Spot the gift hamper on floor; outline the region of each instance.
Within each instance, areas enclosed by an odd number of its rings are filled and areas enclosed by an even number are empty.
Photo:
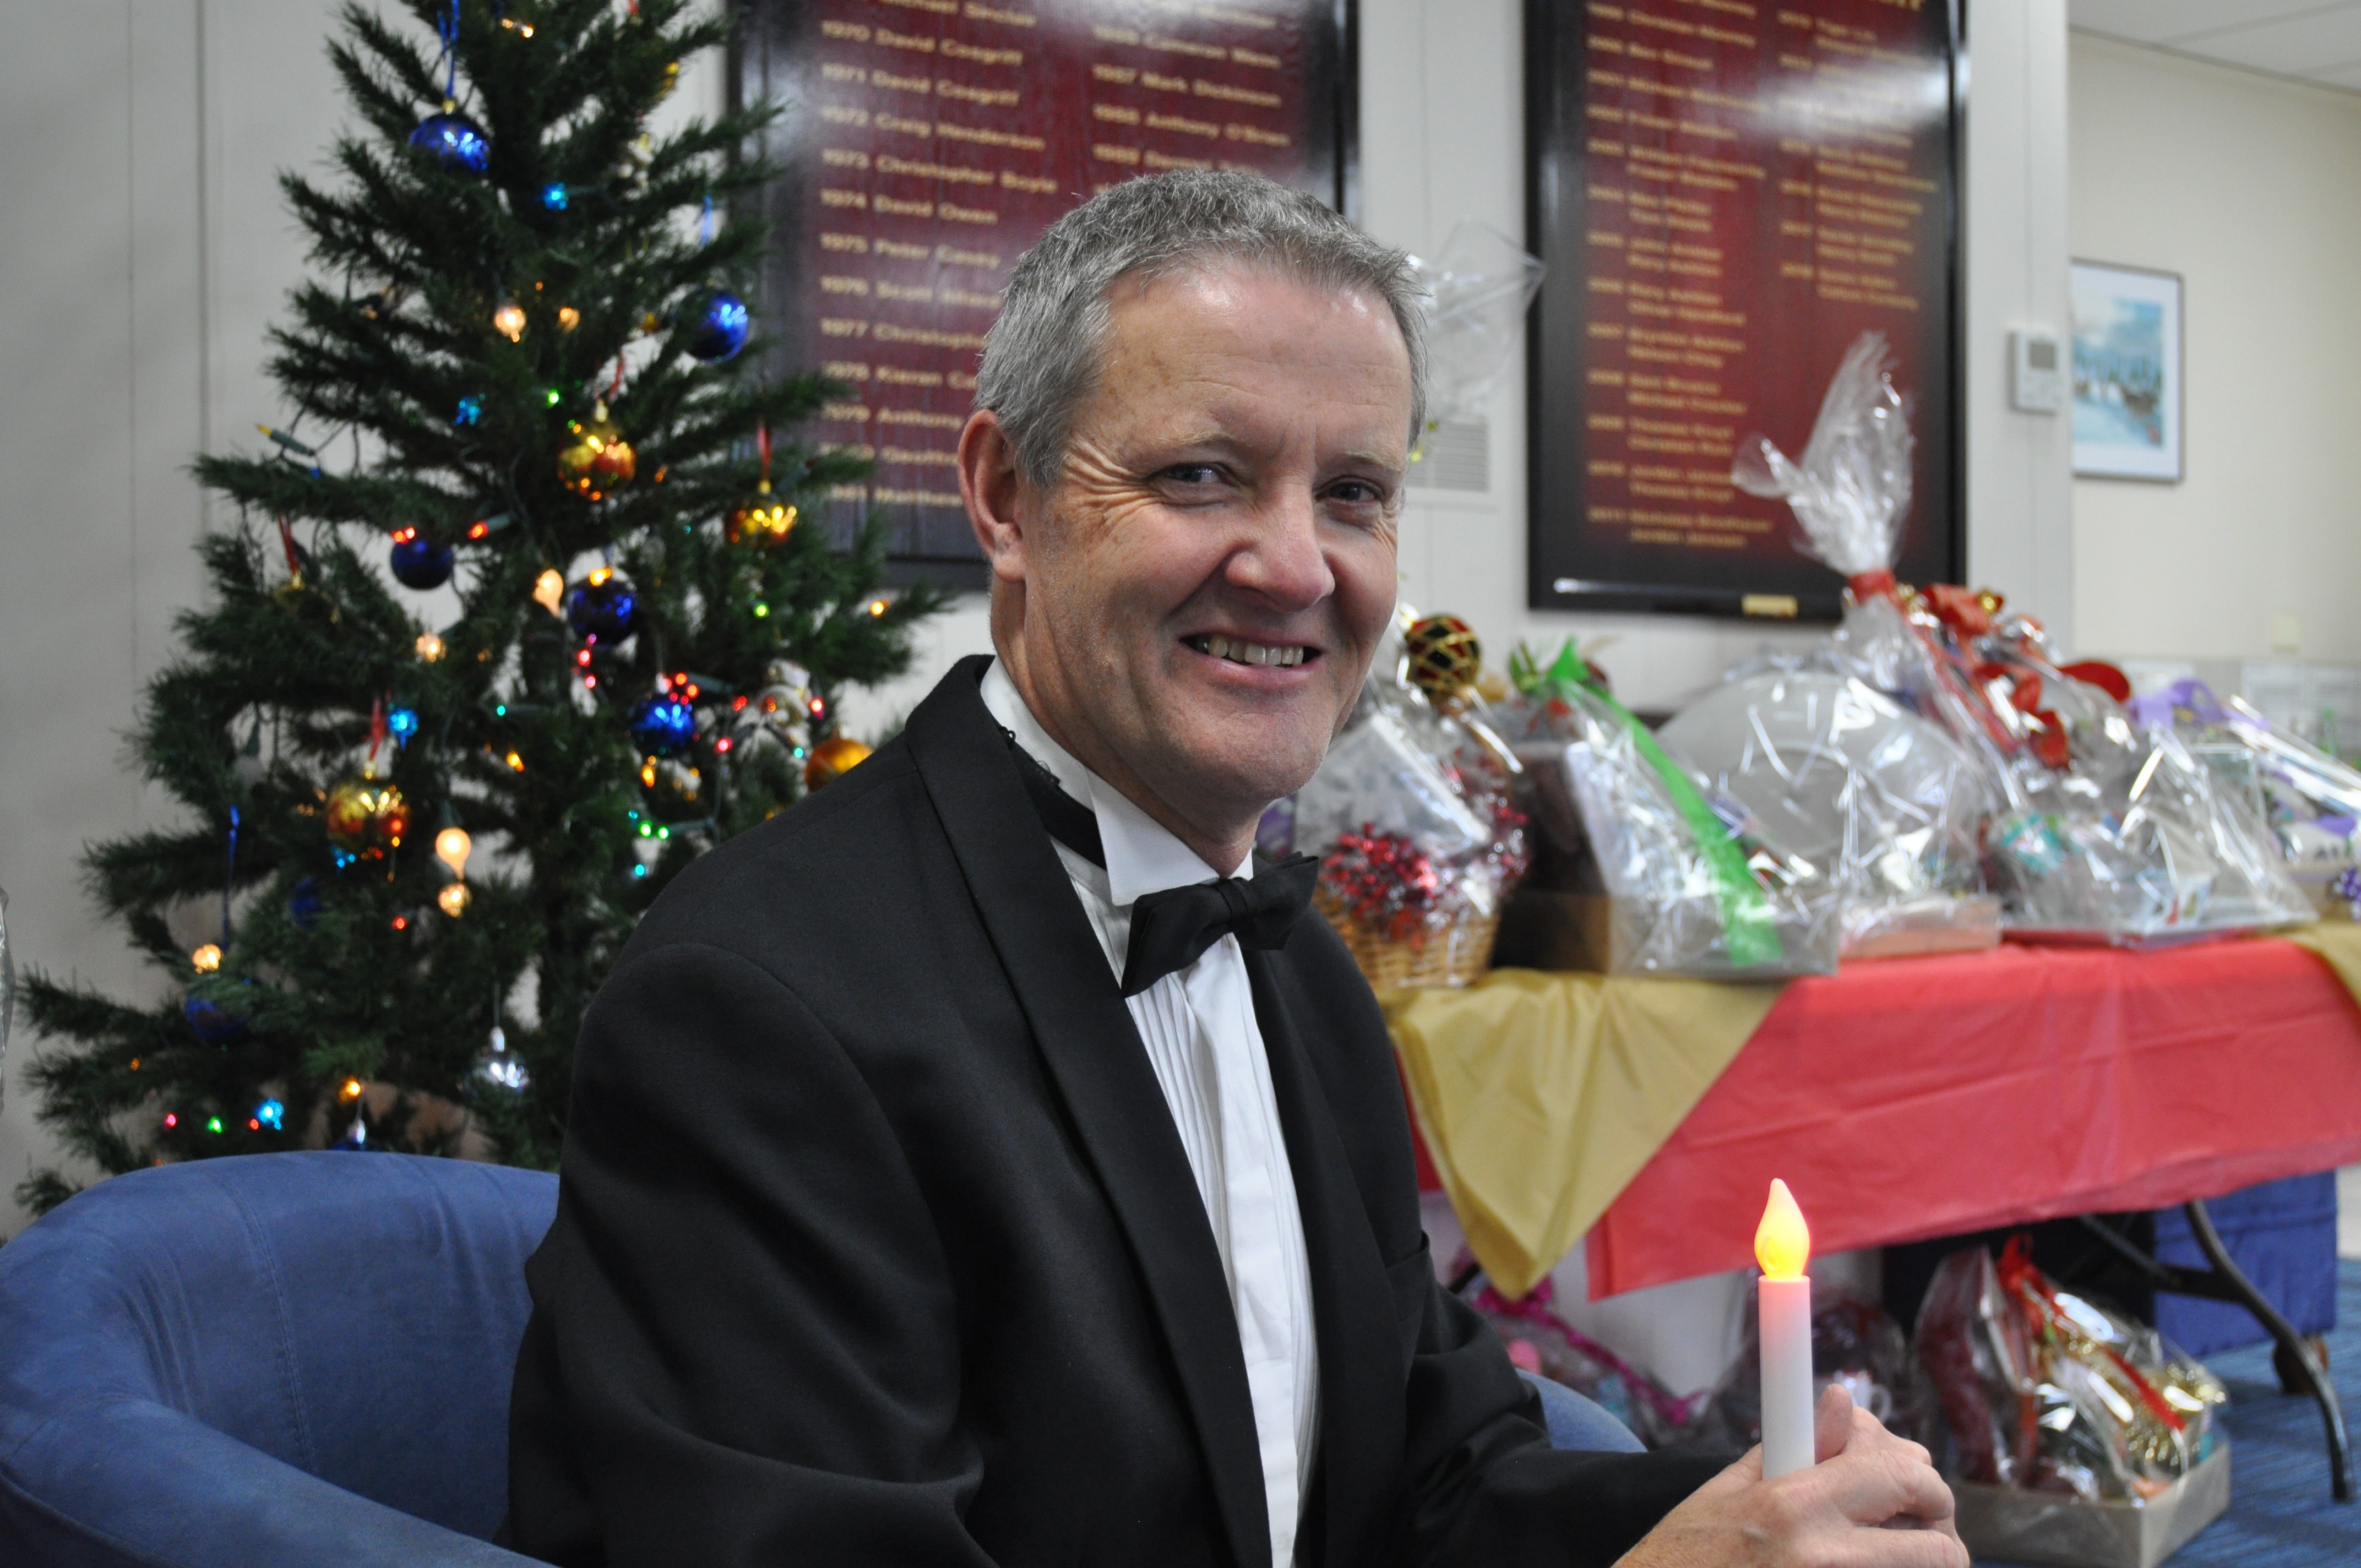
[[[2149,1328],[2054,1285],[2031,1262],[2025,1237],[2013,1238],[1997,1264],[1982,1246],[1956,1252],[1939,1266],[1920,1309],[1912,1348],[1932,1391],[1928,1419],[1917,1432],[1954,1486],[1960,1536],[1976,1557],[2075,1568],[2154,1568],[2227,1508],[2230,1495],[2230,1449],[2215,1418],[2227,1395],[2218,1378]]]

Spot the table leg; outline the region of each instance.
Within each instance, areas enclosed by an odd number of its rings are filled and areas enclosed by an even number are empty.
[[[2183,1207],[2192,1234],[2219,1280],[2230,1289],[2230,1297],[2249,1310],[2273,1338],[2279,1352],[2274,1360],[2283,1368],[2291,1365],[2321,1409],[2332,1472],[2332,1490],[2334,1500],[2342,1503],[2353,1500],[2346,1431],[2334,1387],[2303,1339],[2237,1267],[2225,1248],[2202,1202],[2192,1200]]]

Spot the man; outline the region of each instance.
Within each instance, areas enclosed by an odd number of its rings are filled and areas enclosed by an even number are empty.
[[[1532,1398],[1483,1324],[1438,1287],[1418,1220],[1405,1117],[1381,1015],[1335,935],[1304,909],[1312,868],[1252,862],[1258,815],[1310,777],[1351,707],[1392,612],[1400,486],[1422,399],[1419,325],[1405,264],[1314,202],[1249,176],[1189,172],[1122,184],[1068,215],[1018,264],[959,450],[963,496],[994,574],[994,660],[963,661],[878,755],[811,801],[693,866],[643,921],[585,1024],[557,1222],[530,1268],[536,1310],[520,1360],[512,1423],[511,1539],[563,1563],[917,1564],[1799,1563],[1965,1564],[1926,1456],[1831,1398],[1817,1470],[1765,1484],[1757,1462],[1552,1452]]]

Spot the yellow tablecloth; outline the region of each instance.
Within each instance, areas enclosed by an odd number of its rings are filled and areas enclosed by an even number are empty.
[[[1516,1297],[1530,1289],[1583,1234],[1667,1138],[1751,1036],[1779,994],[1779,986],[1499,970],[1464,990],[1403,990],[1381,997],[1428,1151],[1476,1251],[1500,1288]],[[1552,1179],[1534,1180],[1536,1169],[1561,1173]]]

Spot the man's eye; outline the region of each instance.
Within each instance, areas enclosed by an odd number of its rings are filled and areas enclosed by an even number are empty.
[[[1174,466],[1163,471],[1160,477],[1168,481],[1186,486],[1203,485],[1217,483],[1222,476],[1217,465],[1191,463]]]
[[[1343,481],[1332,487],[1328,492],[1330,499],[1352,505],[1374,504],[1383,500],[1382,492],[1375,486],[1365,481],[1355,479]]]

